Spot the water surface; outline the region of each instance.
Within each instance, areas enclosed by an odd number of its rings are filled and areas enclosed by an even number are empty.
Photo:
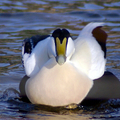
[[[120,77],[120,33],[120,4],[119,0],[117,0],[114,2],[111,0],[104,2],[100,1],[92,2],[94,1],[71,0],[67,1],[63,0],[20,0],[16,1],[12,0],[5,0],[0,2],[0,119],[20,119],[22,118],[31,120],[32,119],[82,119],[82,120],[87,119],[116,119],[120,117],[120,100],[118,99],[116,100],[112,99],[97,105],[98,106],[86,107],[81,106],[75,110],[68,110],[61,108],[55,108],[55,109],[43,106],[35,106],[29,103],[24,102],[20,100],[18,93],[11,88],[13,88],[19,91],[18,87],[21,79],[25,74],[24,69],[21,63],[21,48],[22,42],[26,37],[30,37],[33,35],[42,34],[51,34],[53,30],[60,27],[68,29],[75,40],[81,30],[87,23],[92,22],[104,22],[107,24],[104,28],[108,35],[107,46],[107,64],[106,69],[110,71],[115,74],[119,79]]]

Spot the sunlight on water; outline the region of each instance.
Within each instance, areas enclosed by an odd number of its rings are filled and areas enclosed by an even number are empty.
[[[107,23],[104,29],[108,33],[107,50],[107,64],[106,69],[110,71],[115,74],[119,79],[120,77],[120,34],[119,36],[120,28],[120,7],[119,9],[120,4],[119,0],[117,0],[114,2],[111,0],[105,2],[99,1],[95,1],[71,0],[67,1],[61,0],[23,0],[19,1],[9,0],[0,1],[0,115],[0,119],[20,119],[24,118],[28,120],[35,119],[35,120],[40,119],[97,119],[120,118],[120,99],[115,100],[113,99],[106,101],[100,103],[95,106],[84,106],[80,105],[77,109],[73,110],[67,110],[64,108],[53,108],[46,106],[38,106],[27,103],[22,101],[19,95],[19,90],[18,86],[20,81],[25,74],[24,69],[21,63],[21,48],[22,42],[25,38],[30,37],[34,35],[41,34],[51,34],[53,30],[60,27],[65,28],[69,30],[74,39],[77,37],[81,30],[86,24],[90,22],[94,22],[98,21]]]

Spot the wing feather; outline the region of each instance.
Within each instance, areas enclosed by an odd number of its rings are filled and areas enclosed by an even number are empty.
[[[103,23],[89,23],[88,25],[84,27],[84,28],[81,32],[76,40],[74,41],[75,45],[75,52],[71,59],[71,60],[77,68],[85,73],[93,80],[98,78],[102,76],[104,72],[105,68],[106,60],[104,57],[104,52],[99,44],[97,40],[93,35],[93,33],[92,33],[95,28],[103,26]]]
[[[50,38],[49,35],[44,36],[40,36],[36,35],[38,36],[32,36],[31,38],[27,38],[23,41],[22,50],[22,57],[23,65],[25,69],[26,75],[30,77],[36,74],[40,69],[45,62],[49,59],[47,53],[47,43]]]

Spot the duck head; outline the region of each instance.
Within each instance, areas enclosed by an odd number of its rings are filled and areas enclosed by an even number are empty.
[[[66,61],[70,59],[71,55],[73,54],[75,49],[73,40],[72,39],[68,30],[64,29],[56,29],[52,34],[52,38],[51,43],[53,44],[50,44],[50,52],[51,50],[50,54],[53,54],[49,56],[55,57],[56,61],[59,65],[63,65]]]

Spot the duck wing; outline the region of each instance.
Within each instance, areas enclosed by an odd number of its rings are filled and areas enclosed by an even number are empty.
[[[106,44],[107,34],[100,28],[105,24],[103,23],[90,23],[86,26],[85,26],[81,32],[76,40],[74,41],[75,45],[75,52],[71,59],[71,60],[76,67],[81,71],[82,71],[88,75],[90,79],[94,80],[102,76],[104,73],[106,61]]]
[[[120,82],[118,78],[112,73],[108,71],[106,71],[102,77],[98,79],[97,78],[94,82],[94,84],[87,96],[86,99],[90,99],[88,100],[93,99],[116,99],[120,98]]]
[[[42,66],[49,58],[47,54],[47,44],[50,38],[50,35],[45,35],[39,36],[41,35],[37,35],[35,36],[30,37],[32,38],[27,38],[23,41],[22,48],[22,62],[25,69],[26,75],[30,77],[34,75],[39,71]]]

